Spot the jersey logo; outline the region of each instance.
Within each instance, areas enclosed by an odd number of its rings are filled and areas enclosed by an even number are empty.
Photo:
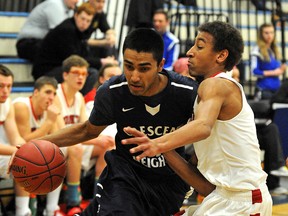
[[[146,111],[152,115],[153,116],[157,114],[160,110],[160,104],[155,107],[151,107],[145,104]]]
[[[127,112],[134,109],[136,107],[131,107],[133,108],[126,108],[128,109],[122,108],[122,112]]]

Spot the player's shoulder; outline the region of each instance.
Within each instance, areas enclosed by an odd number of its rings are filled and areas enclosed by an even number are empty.
[[[169,84],[172,86],[185,88],[186,87],[188,89],[192,89],[197,90],[198,86],[198,82],[189,77],[184,76],[177,73],[173,71],[169,71],[163,70],[161,73],[165,75],[166,73],[167,75],[169,80]]]
[[[17,97],[13,99],[12,103],[15,103],[13,104],[20,102],[24,103],[25,102],[29,100],[29,97]]]
[[[101,86],[102,88],[102,86],[110,89],[120,89],[124,86],[127,86],[128,84],[124,74],[120,74],[122,75],[114,76],[112,77]]]

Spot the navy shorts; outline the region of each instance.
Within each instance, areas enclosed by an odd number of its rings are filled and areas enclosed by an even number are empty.
[[[182,204],[186,193],[190,187],[179,177],[176,174],[167,178],[165,177],[159,181],[156,182],[142,178],[134,170],[129,162],[112,150],[106,153],[105,158],[107,165],[100,177],[96,195],[92,202],[84,211],[81,215],[86,216],[98,215],[103,216],[140,216],[168,216],[177,212],[178,212]]]

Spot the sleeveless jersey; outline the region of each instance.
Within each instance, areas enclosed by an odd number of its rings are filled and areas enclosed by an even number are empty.
[[[231,78],[225,73],[221,73],[216,76],[230,80],[236,84],[240,89],[242,93],[242,108],[239,114],[238,114],[232,119],[223,121],[221,120],[216,120],[210,136],[204,140],[194,143],[195,152],[198,158],[198,168],[208,181],[217,186],[223,187],[229,190],[237,191],[244,190],[252,190],[256,188],[261,184],[265,183],[267,175],[261,168],[260,151],[256,131],[256,127],[254,121],[254,115],[252,110],[248,104],[242,87],[238,82]],[[195,100],[194,110],[197,110],[197,100]]]
[[[124,75],[113,77],[102,85],[97,91],[97,95],[93,109],[88,120],[94,125],[109,125],[116,122],[117,126],[116,143],[116,150],[117,154],[125,158],[133,167],[135,172],[142,177],[148,179],[160,180],[168,176],[175,174],[167,164],[162,154],[152,157],[148,157],[144,158],[139,162],[135,160],[135,155],[130,154],[129,149],[136,145],[122,145],[121,140],[129,137],[123,130],[124,127],[129,126],[133,127],[145,133],[148,137],[153,139],[173,131],[187,123],[192,116],[193,110],[193,106],[197,93],[197,83],[192,79],[177,74],[173,72],[163,70],[161,73],[168,77],[168,82],[166,87],[162,92],[150,97],[132,95],[129,90],[127,82]],[[180,155],[184,156],[184,146],[176,150]]]
[[[62,109],[61,112],[63,116],[66,126],[68,126],[79,122],[80,120],[81,102],[81,94],[82,93],[78,92],[75,94],[74,102],[72,106],[68,106],[67,102],[66,97],[61,84],[58,84],[58,87],[56,91],[60,101]]]
[[[18,102],[24,103],[27,107],[29,111],[30,119],[30,123],[31,131],[33,131],[39,128],[43,124],[46,114],[46,112],[44,112],[43,116],[39,119],[36,118],[33,112],[32,103],[31,105],[30,97],[20,97],[13,100],[13,104],[17,103]]]
[[[9,143],[6,134],[4,126],[4,124],[10,110],[11,104],[11,100],[12,99],[8,98],[7,99],[4,103],[0,103],[0,143],[9,145]]]

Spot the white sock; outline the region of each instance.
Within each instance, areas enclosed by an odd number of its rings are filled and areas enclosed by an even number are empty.
[[[30,212],[31,212],[29,208],[29,196],[16,196],[15,200],[15,204],[16,212],[15,211],[16,216],[24,216]]]
[[[46,206],[47,216],[50,216],[50,214],[54,215],[54,211],[59,209],[59,206],[58,206],[60,194],[62,187],[62,183],[60,186],[53,191],[47,194]]]

